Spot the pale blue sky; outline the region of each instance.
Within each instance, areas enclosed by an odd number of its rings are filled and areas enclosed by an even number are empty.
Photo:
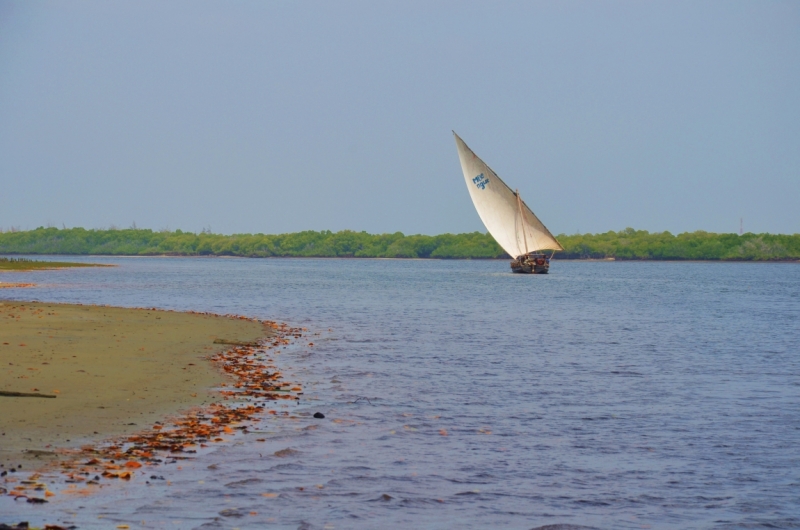
[[[455,131],[521,195],[554,233],[595,232],[633,227],[655,231],[737,231],[742,216],[746,231],[800,233],[800,2],[649,2],[409,2],[199,2],[12,2],[0,0],[0,227],[34,228],[46,224],[99,228],[111,225],[177,229],[273,233],[315,229],[418,233],[485,231],[469,199],[450,130]]]

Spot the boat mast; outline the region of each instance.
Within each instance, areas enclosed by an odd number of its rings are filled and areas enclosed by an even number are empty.
[[[525,253],[527,256],[528,252],[527,237],[525,231],[525,223],[523,211],[521,205],[521,200],[520,195],[518,189],[515,192],[517,198],[519,214],[520,214],[520,220],[522,229],[523,237],[525,244]]]

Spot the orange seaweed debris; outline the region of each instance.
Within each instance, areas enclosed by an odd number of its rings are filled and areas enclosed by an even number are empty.
[[[68,495],[88,496],[96,491],[96,490],[86,487],[88,488],[80,488],[82,489],[74,488],[69,488],[61,491],[60,493]]]

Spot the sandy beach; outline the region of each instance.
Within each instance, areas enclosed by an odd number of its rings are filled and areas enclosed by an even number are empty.
[[[49,459],[54,449],[76,447],[103,439],[138,431],[177,412],[211,402],[209,389],[227,377],[213,367],[208,357],[231,346],[223,344],[214,344],[214,340],[248,342],[274,334],[271,327],[249,320],[179,312],[46,303],[6,302],[0,304],[0,392],[56,396],[44,397],[0,395],[0,465],[24,463],[28,468]]]

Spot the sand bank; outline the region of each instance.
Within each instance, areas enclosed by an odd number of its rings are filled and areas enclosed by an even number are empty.
[[[135,432],[179,411],[211,402],[210,388],[225,377],[208,362],[208,357],[231,346],[213,343],[215,339],[248,342],[273,334],[273,328],[248,320],[175,312],[76,305],[0,301],[0,391],[49,394],[56,398],[0,396],[0,464],[46,459],[54,448],[77,447],[97,440]]]
[[[0,257],[0,272],[23,272],[43,270],[54,270],[81,267],[116,267],[116,265],[106,264],[98,264],[78,262],[68,262],[40,261],[23,258],[12,258]]]

